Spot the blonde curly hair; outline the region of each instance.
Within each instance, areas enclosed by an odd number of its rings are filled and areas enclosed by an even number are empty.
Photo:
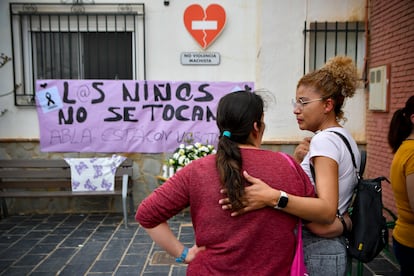
[[[334,109],[337,121],[341,120],[346,121],[342,108],[346,97],[353,97],[357,88],[358,74],[356,66],[351,58],[344,56],[336,56],[327,61],[323,67],[317,70],[304,75],[298,82],[297,87],[302,86],[309,86],[314,88],[320,92],[322,98],[326,99],[330,98],[334,100],[335,107]]]

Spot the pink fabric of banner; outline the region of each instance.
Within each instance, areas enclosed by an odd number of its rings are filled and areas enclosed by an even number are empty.
[[[36,96],[40,133],[40,143],[42,152],[131,152],[150,153],[171,152],[187,139],[191,137],[197,142],[216,144],[218,136],[218,130],[216,124],[216,107],[220,98],[230,92],[240,90],[254,90],[253,82],[148,81],[122,80],[38,80],[36,84]]]

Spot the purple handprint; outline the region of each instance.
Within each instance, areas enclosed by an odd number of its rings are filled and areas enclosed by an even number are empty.
[[[77,165],[75,165],[75,169],[76,169],[79,175],[81,175],[83,171],[87,169],[89,167],[82,161]]]
[[[111,173],[114,174],[115,174],[117,169],[118,165],[116,162],[112,162],[110,166],[111,168]]]
[[[106,179],[103,179],[101,185],[101,187],[107,191],[110,191],[112,187],[112,183],[107,181]]]
[[[80,185],[80,182],[78,181],[72,181],[72,190],[77,190]]]
[[[102,165],[93,165],[94,171],[95,171],[94,178],[95,179],[101,177],[102,177],[103,173],[102,171],[103,167]]]
[[[84,187],[85,189],[94,191],[98,188],[96,186],[92,185],[90,180],[88,179],[84,185]]]

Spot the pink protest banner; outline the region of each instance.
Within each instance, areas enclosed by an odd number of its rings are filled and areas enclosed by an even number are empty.
[[[192,137],[195,142],[217,144],[218,134],[216,123],[216,107],[220,98],[230,92],[240,90],[253,90],[254,83],[249,82],[147,81],[123,80],[37,80],[36,85],[36,91],[37,111],[40,129],[40,140],[41,150],[45,152],[131,152],[150,153],[171,152],[175,150],[179,144]]]

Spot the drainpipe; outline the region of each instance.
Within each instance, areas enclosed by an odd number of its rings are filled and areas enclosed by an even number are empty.
[[[368,69],[368,65],[369,45],[369,1],[371,0],[365,0],[365,30],[364,34],[365,38],[365,52],[364,61],[363,76],[365,76],[364,85],[366,91],[369,91],[369,86],[368,88],[369,82]],[[367,128],[365,124],[365,139],[367,143],[368,141],[368,137]],[[368,108],[368,103],[366,103],[366,109],[365,107],[366,116],[367,118]],[[367,159],[367,167],[367,171],[369,175],[369,164]],[[366,142],[366,151],[368,154],[368,148]],[[365,99],[368,99],[369,95],[368,97],[365,97]]]
[[[366,88],[369,82],[368,73],[368,65],[369,45],[369,0],[365,0],[365,30],[364,34],[365,38],[365,51],[363,72],[363,76],[365,76],[365,79],[364,82]]]

